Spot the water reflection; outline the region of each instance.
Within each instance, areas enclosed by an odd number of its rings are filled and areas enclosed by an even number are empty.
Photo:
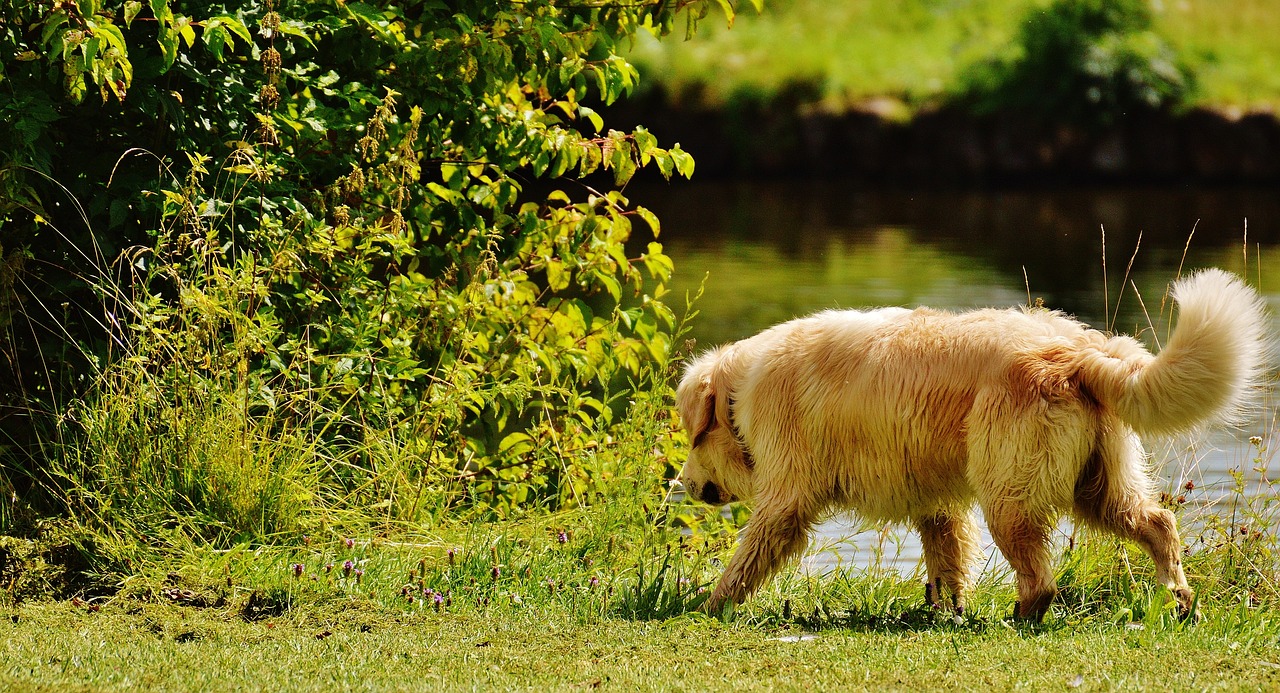
[[[1217,265],[1242,273],[1247,226],[1250,277],[1259,273],[1254,256],[1260,249],[1264,279],[1271,249],[1280,239],[1280,195],[1273,189],[1160,189],[1021,191],[988,192],[860,190],[831,182],[713,182],[638,186],[629,190],[632,200],[655,211],[663,223],[662,241],[678,267],[676,290],[696,290],[704,275],[709,275],[694,334],[705,344],[735,339],[773,323],[822,308],[922,304],[958,308],[1022,303],[1029,295],[1095,324],[1104,322],[1103,228],[1105,232],[1109,303],[1114,304],[1126,267],[1133,256],[1133,278],[1154,318],[1166,282],[1175,275],[1187,249],[1187,267]],[[1147,322],[1127,285],[1116,327],[1126,331]]]
[[[1038,298],[1091,324],[1141,336],[1149,342],[1166,334],[1164,290],[1181,269],[1216,265],[1248,276],[1262,288],[1275,309],[1280,295],[1267,290],[1280,274],[1280,197],[1273,189],[1159,189],[1020,191],[913,191],[856,189],[836,182],[716,182],[636,186],[628,191],[632,201],[651,208],[663,222],[662,243],[676,264],[675,297],[704,288],[692,334],[703,347],[741,338],[777,322],[825,308],[895,305],[952,308],[1017,305]],[[1155,461],[1164,471],[1163,489],[1176,495],[1188,479],[1198,485],[1182,521],[1193,525],[1231,495],[1232,469],[1241,471],[1256,494],[1271,492],[1254,468],[1257,452],[1241,441],[1251,435],[1265,435],[1275,427],[1260,419],[1247,431],[1165,443],[1153,450]],[[824,524],[807,563],[816,569],[883,562],[910,573],[919,559],[919,544],[904,528],[886,532],[845,517]]]

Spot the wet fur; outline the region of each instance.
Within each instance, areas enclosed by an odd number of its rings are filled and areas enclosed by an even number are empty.
[[[956,314],[923,308],[825,312],[778,325],[755,336],[708,352],[689,364],[677,392],[677,405],[693,447],[680,477],[691,496],[719,503],[748,498],[755,508],[739,546],[706,606],[715,611],[727,601],[741,602],[806,546],[809,529],[830,508],[847,508],[873,520],[909,522],[920,532],[928,571],[927,597],[936,604],[946,595],[955,609],[962,609],[978,538],[972,507],[981,506],[995,542],[1016,572],[1020,617],[1041,619],[1056,592],[1047,538],[1061,512],[1139,543],[1154,557],[1158,580],[1169,588],[1185,611],[1194,599],[1180,562],[1180,542],[1174,517],[1155,502],[1138,434],[1168,434],[1235,417],[1261,370],[1266,349],[1263,304],[1255,292],[1227,272],[1208,270],[1179,281],[1172,291],[1181,308],[1178,327],[1158,357],[1127,336],[1109,337],[1060,313],[1041,309],[981,310]]]

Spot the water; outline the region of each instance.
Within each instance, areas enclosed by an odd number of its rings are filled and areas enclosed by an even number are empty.
[[[702,292],[691,334],[701,348],[745,337],[773,324],[821,309],[927,305],[953,309],[1024,304],[1039,299],[1090,324],[1140,336],[1149,343],[1167,334],[1165,288],[1180,268],[1218,266],[1254,278],[1275,311],[1280,298],[1280,240],[1280,195],[1273,189],[1211,189],[1181,188],[1030,190],[994,192],[867,190],[835,182],[723,182],[636,186],[628,191],[632,201],[651,208],[663,222],[661,241],[678,269],[668,304],[681,308],[684,296]],[[1267,492],[1256,458],[1267,466],[1271,413],[1263,415],[1248,429],[1162,443],[1151,449],[1164,491],[1190,499],[1181,516],[1185,535],[1194,535],[1203,518],[1214,513],[1230,517],[1236,469],[1254,492]],[[903,527],[872,527],[844,514],[821,525],[804,565],[819,572],[843,565],[885,565],[910,575],[921,559],[916,536]],[[999,570],[1002,561],[984,533],[989,566]],[[1246,442],[1252,434],[1265,437],[1262,454]],[[1066,520],[1058,528],[1061,542],[1074,530]],[[1187,480],[1197,489],[1185,492]]]

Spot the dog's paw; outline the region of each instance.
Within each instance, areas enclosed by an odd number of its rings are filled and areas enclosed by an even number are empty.
[[[1053,593],[1040,596],[1029,602],[1019,601],[1015,603],[1014,618],[1018,621],[1029,624],[1041,624],[1048,613],[1054,596]]]
[[[703,613],[719,618],[734,602],[718,592],[713,592],[710,596],[703,600],[696,610]]]
[[[1177,615],[1180,620],[1195,623],[1203,622],[1204,616],[1198,608],[1198,601],[1193,590],[1188,587],[1174,587],[1170,591],[1177,604]]]

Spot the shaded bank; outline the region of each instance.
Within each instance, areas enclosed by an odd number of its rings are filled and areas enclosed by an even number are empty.
[[[989,184],[1107,182],[1145,183],[1194,182],[1225,184],[1280,182],[1280,122],[1273,113],[1236,114],[1201,108],[1178,114],[1151,112],[1122,116],[1112,126],[1093,128],[1054,123],[1010,113],[976,116],[953,107],[927,111],[905,121],[895,118],[893,105],[871,102],[861,109],[835,115],[807,106],[803,94],[785,92],[768,102],[738,101],[723,108],[685,107],[658,94],[620,104],[610,110],[610,121],[625,126],[642,122],[663,142],[678,142],[695,156],[699,176],[830,176],[899,184]]]

